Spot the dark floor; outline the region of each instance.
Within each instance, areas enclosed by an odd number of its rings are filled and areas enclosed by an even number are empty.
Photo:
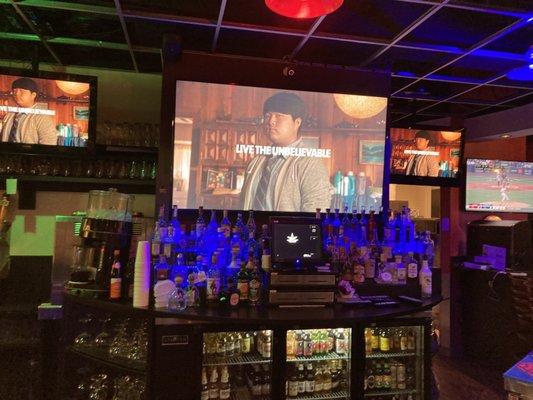
[[[432,360],[436,378],[438,382],[440,393],[439,400],[501,400],[505,399],[505,391],[503,387],[503,380],[501,372],[493,368],[483,366],[478,363],[465,360],[452,359],[441,354],[437,354]]]

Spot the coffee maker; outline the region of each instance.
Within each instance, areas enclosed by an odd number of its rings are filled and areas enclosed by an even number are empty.
[[[120,193],[115,189],[106,190],[90,190],[86,215],[81,219],[79,227],[79,236],[72,248],[73,253],[69,276],[66,285],[67,292],[92,298],[104,298],[108,296],[111,268],[114,258],[115,249],[120,251],[119,259],[124,273],[130,257],[130,247],[133,230],[132,215],[132,207],[134,196]]]

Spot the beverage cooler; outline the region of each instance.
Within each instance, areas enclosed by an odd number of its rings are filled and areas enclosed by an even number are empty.
[[[418,319],[402,321],[400,318],[391,322],[379,324],[369,324],[364,327],[364,371],[363,378],[364,398],[375,400],[419,400],[430,399],[431,388],[430,383],[431,376],[430,353],[430,322]]]
[[[276,326],[270,330],[267,323],[259,328],[238,324],[221,326],[209,323],[203,325],[172,319],[162,318],[156,325],[155,345],[152,369],[152,392],[156,399],[189,400],[193,399],[210,400],[259,400],[298,399],[303,400],[342,399],[405,400],[429,400],[430,365],[429,352],[429,319],[419,318],[374,324],[347,324],[343,327],[307,329],[287,329],[295,326]]]

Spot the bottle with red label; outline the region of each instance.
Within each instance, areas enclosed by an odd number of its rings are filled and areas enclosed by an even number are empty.
[[[119,259],[120,257],[120,250],[116,249],[113,253],[113,263],[111,268],[110,279],[110,287],[109,296],[110,300],[121,300],[122,279],[121,264]]]

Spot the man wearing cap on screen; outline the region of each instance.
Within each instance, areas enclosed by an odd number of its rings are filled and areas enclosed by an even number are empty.
[[[313,212],[318,208],[326,209],[330,206],[332,187],[330,183],[328,171],[322,159],[313,157],[274,155],[257,155],[252,159],[247,167],[243,187],[241,192],[242,208],[247,209],[274,211],[300,211]],[[263,122],[264,132],[269,136],[272,146],[287,147],[305,147],[299,133],[306,112],[304,103],[297,95],[287,92],[280,92],[267,99],[263,106]]]
[[[437,177],[439,172],[439,164],[438,157],[434,155],[424,153],[432,151],[429,147],[431,140],[431,135],[428,131],[423,130],[416,132],[415,139],[415,154],[411,154],[408,160],[406,170],[406,175]]]
[[[5,142],[53,145],[57,144],[57,132],[53,116],[31,112],[35,107],[38,90],[36,82],[29,78],[23,77],[15,80],[12,84],[12,90],[13,98],[18,107],[25,109],[20,112],[8,112],[4,117],[0,126],[0,141]]]

